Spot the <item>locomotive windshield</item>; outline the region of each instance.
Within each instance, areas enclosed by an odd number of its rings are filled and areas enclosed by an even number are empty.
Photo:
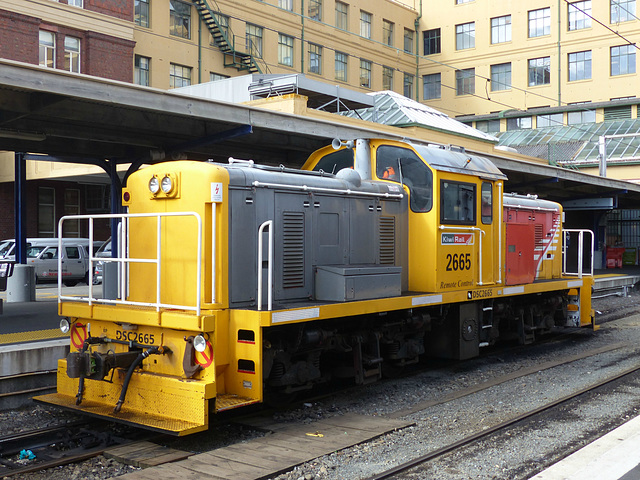
[[[335,174],[339,171],[345,168],[353,168],[354,164],[354,149],[344,148],[326,155],[322,158],[319,161],[313,169],[313,171],[323,171],[328,173]]]
[[[378,178],[402,183],[408,187],[410,192],[410,209],[415,212],[427,212],[431,210],[432,206],[433,176],[431,171],[415,152],[401,147],[384,145],[379,147],[376,154],[376,174]]]

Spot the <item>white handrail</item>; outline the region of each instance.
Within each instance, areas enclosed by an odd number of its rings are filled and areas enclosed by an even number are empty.
[[[261,224],[258,233],[258,259],[257,264],[258,286],[258,297],[257,301],[258,305],[258,311],[262,310],[262,293],[263,287],[262,276],[263,240],[262,238],[265,227],[268,227],[269,234],[268,251],[268,310],[272,311],[272,302],[273,282],[272,275],[273,253],[273,220],[268,220]]]
[[[563,275],[576,275],[581,279],[583,275],[584,247],[583,243],[585,233],[590,234],[591,241],[590,258],[590,276],[593,276],[594,272],[594,264],[593,260],[594,250],[594,235],[593,231],[585,229],[564,229],[563,232],[562,244],[563,264]],[[572,233],[578,233],[578,245],[577,272],[567,272],[567,235]]]
[[[309,186],[305,184],[301,185],[280,184],[255,181],[251,185],[255,187],[274,188],[297,190],[307,192],[335,193],[348,195],[365,196],[380,198],[389,198],[402,199],[405,195],[401,193],[396,194],[387,192],[382,193],[380,192],[368,192],[357,190],[320,187]]]
[[[202,220],[198,212],[165,212],[161,213],[115,214],[81,215],[75,215],[63,216],[58,222],[58,245],[59,249],[58,260],[58,300],[85,301],[90,304],[99,303],[117,304],[155,307],[157,312],[162,308],[169,308],[195,311],[198,316],[201,312],[202,298]],[[89,256],[90,266],[89,297],[74,297],[62,295],[62,271],[61,252],[63,233],[63,224],[65,220],[89,220],[89,236],[91,241],[93,236],[93,223],[94,219],[121,219],[122,233],[119,235],[120,239],[112,239],[119,247],[118,257],[111,258],[94,257],[91,243]],[[166,217],[191,216],[197,220],[197,248],[196,297],[195,306],[189,305],[174,305],[161,302],[161,218]],[[156,258],[128,258],[129,218],[157,218],[156,232],[157,238],[157,245]],[[147,263],[156,264],[156,302],[138,302],[125,300],[128,294],[128,267],[129,263]],[[98,299],[93,296],[92,273],[93,265],[96,261],[120,263],[120,300],[114,299]]]
[[[479,232],[481,235],[478,236],[478,259],[479,263],[478,270],[478,280],[477,285],[484,285],[483,281],[482,268],[482,238],[485,233],[481,228],[475,227],[460,227],[440,225],[439,229],[442,231],[450,230],[451,231],[464,231],[474,233]]]

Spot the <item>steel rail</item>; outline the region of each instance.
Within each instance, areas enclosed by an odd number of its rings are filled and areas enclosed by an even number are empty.
[[[613,376],[543,405],[535,409],[499,423],[484,430],[468,436],[448,445],[442,447],[368,478],[365,480],[380,480],[390,478],[395,475],[415,467],[467,445],[488,437],[493,434],[546,411],[568,402],[578,397],[602,387],[634,373],[640,371],[640,365],[637,365]]]

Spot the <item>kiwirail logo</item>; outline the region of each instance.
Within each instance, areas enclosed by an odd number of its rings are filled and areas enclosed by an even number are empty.
[[[474,245],[474,235],[470,233],[441,233],[441,241],[442,245]]]

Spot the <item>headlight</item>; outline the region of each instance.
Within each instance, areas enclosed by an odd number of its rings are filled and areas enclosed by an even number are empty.
[[[149,184],[149,189],[153,195],[157,194],[160,188],[160,186],[157,176],[156,178],[155,176],[150,179]]]
[[[203,335],[200,334],[194,337],[193,343],[195,350],[199,352],[204,352],[207,346],[207,342]]]
[[[68,333],[70,329],[70,324],[67,318],[63,318],[60,320],[59,327],[62,333]]]
[[[165,194],[169,194],[173,189],[173,183],[172,179],[168,176],[163,177],[163,178],[161,182],[161,186],[162,190]]]

